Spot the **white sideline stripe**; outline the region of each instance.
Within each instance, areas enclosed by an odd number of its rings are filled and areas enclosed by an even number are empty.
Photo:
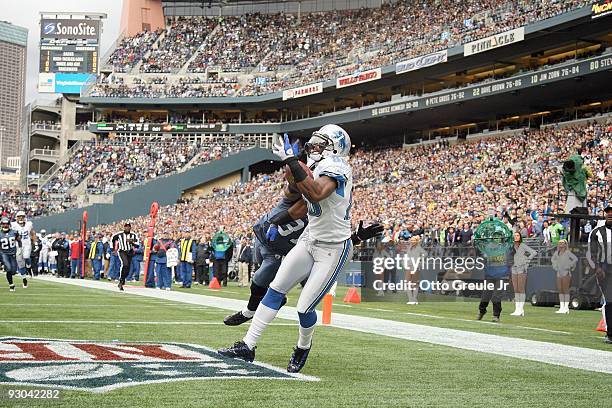
[[[0,306],[18,306],[23,307],[52,306],[75,306],[74,302],[70,304],[62,303],[1,303]],[[102,307],[106,308],[117,307],[125,307],[125,304],[118,305],[98,304],[85,304],[79,303],[78,306],[81,307]],[[141,305],[138,307],[157,307],[165,305],[179,306],[174,302],[158,302],[160,303],[152,304]],[[197,308],[208,308],[204,306],[201,306]]]
[[[445,328],[352,315],[334,313],[332,327],[414,341],[527,360],[596,372],[612,374],[612,352],[553,343]],[[230,310],[239,310],[245,306],[246,301],[242,300],[192,294],[183,292],[174,292],[136,289],[127,288],[128,293],[146,297],[171,300],[184,303],[201,305]],[[50,278],[49,281],[90,288],[104,289],[110,291],[117,291],[115,285],[97,281],[82,280],[74,281],[58,281]],[[298,320],[296,308],[285,306],[278,312],[278,317],[294,321]]]
[[[224,322],[202,322],[180,321],[119,321],[97,320],[0,320],[0,324],[7,323],[13,324],[34,323],[41,323],[48,324],[52,323],[61,324],[115,324],[138,325],[224,325]],[[295,323],[272,323],[272,325],[279,326],[290,326],[295,327]]]

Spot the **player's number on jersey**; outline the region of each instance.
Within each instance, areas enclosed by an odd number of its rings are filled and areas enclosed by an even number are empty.
[[[304,223],[302,219],[298,219],[293,221],[294,225],[290,224],[287,224],[283,226],[278,226],[278,233],[282,236],[284,237],[289,235],[295,232],[297,232],[304,228]]]
[[[3,250],[7,250],[15,247],[16,244],[15,239],[13,236],[7,238],[5,237],[0,240],[0,248]]]

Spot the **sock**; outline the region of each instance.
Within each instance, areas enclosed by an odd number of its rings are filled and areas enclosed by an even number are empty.
[[[253,350],[258,340],[262,336],[263,332],[276,316],[279,311],[269,307],[262,303],[260,304],[255,313],[251,324],[243,340],[250,349]]]
[[[276,316],[281,306],[282,301],[285,295],[269,287],[267,291],[258,307],[253,317],[253,319],[248,331],[243,339],[243,340],[251,350],[253,350],[259,338],[270,323]]]
[[[243,313],[246,317],[252,317],[257,309],[262,300],[266,294],[268,288],[257,285],[255,282],[251,282],[250,291],[251,292],[248,303],[246,307],[243,311]],[[251,314],[250,316],[246,315],[249,311]]]
[[[252,311],[247,308],[249,307],[246,307],[242,309],[241,314],[246,317],[248,318],[252,318],[255,314],[255,311]]]
[[[298,313],[300,322],[299,327],[299,333],[297,345],[300,349],[308,349],[311,347],[312,339],[314,332],[316,321],[317,319],[316,312],[312,311],[307,313]]]
[[[302,349],[308,349],[311,347],[312,339],[314,333],[315,325],[311,327],[307,328],[303,327],[300,324],[299,329],[299,333],[297,346]]]
[[[560,309],[563,309],[564,299],[565,299],[564,294],[560,293],[559,294],[559,299],[560,305]]]
[[[7,271],[6,276],[7,280],[9,284],[9,286],[14,286],[13,281],[13,277],[12,273],[8,272]]]

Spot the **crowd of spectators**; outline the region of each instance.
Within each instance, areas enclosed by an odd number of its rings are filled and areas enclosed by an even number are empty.
[[[213,83],[191,84],[187,83],[167,85],[144,84],[140,84],[132,86],[124,85],[115,86],[106,84],[97,84],[89,95],[93,97],[132,98],[190,98],[213,97],[225,97],[234,95],[239,86],[236,82],[219,82]]]
[[[150,39],[159,34],[146,32],[122,41],[109,60],[121,72],[142,60],[141,72],[176,72],[193,56],[187,70],[197,73],[206,72],[210,67],[219,68],[225,72],[248,71],[257,68],[259,72],[272,72],[274,80],[262,81],[256,76],[240,91],[240,95],[253,95],[271,92],[308,83],[333,79],[338,76],[390,64],[409,58],[448,48],[551,17],[591,3],[585,0],[543,0],[535,2],[516,2],[505,0],[473,0],[458,2],[450,0],[429,0],[421,2],[400,1],[384,4],[380,7],[308,13],[300,16],[285,13],[269,14],[256,13],[239,16],[178,18],[166,28],[165,36],[154,50]],[[93,96],[123,96],[127,93],[150,95],[150,90],[136,87],[115,92],[95,88]],[[216,87],[210,88],[210,96],[233,96],[237,88],[226,84],[224,93]],[[183,92],[160,93],[166,97],[182,97]]]
[[[452,144],[445,142],[409,148],[389,148],[373,150],[357,150],[350,158],[354,176],[354,193],[353,222],[382,222],[386,229],[385,239],[396,239],[400,236],[422,235],[425,243],[435,245],[456,245],[488,216],[495,215],[526,237],[535,237],[545,241],[547,224],[553,220],[550,214],[564,212],[565,193],[561,185],[560,166],[568,156],[580,151],[594,176],[588,182],[588,213],[600,215],[612,198],[612,175],[609,164],[612,159],[612,123],[604,125],[591,125],[563,128],[552,127],[542,130],[532,130],[510,137],[491,138]],[[259,175],[246,183],[237,183],[224,189],[218,189],[208,196],[189,200],[161,209],[158,216],[158,237],[174,237],[187,227],[195,238],[208,237],[221,228],[234,237],[249,235],[254,222],[273,207],[281,195],[284,186],[283,171],[268,175]],[[148,224],[147,216],[131,220],[137,229],[145,229]],[[110,230],[120,229],[121,223],[116,223]]]
[[[153,73],[172,73],[176,72],[191,58],[214,28],[217,22],[213,19],[203,17],[181,17],[172,21],[170,25],[166,28],[164,38],[160,40],[156,48],[143,58],[143,62],[140,68],[140,72]]]
[[[193,159],[192,166],[201,164],[224,157],[253,145],[244,143],[238,144],[210,142],[206,143],[182,141],[174,139],[149,141],[139,140],[102,139],[91,142],[85,142],[78,146],[67,161],[41,189],[46,193],[65,194],[86,180],[86,193],[91,194],[111,194],[124,187],[137,184],[181,170]]]
[[[115,72],[119,72],[123,73],[128,72],[143,59],[143,58],[150,50],[153,45],[164,30],[158,30],[156,31],[144,31],[137,34],[135,36],[123,38],[112,53],[108,60],[108,64],[112,66]]]
[[[25,211],[28,217],[34,217],[47,215],[62,212],[76,205],[76,198],[68,194],[55,194],[42,191],[29,191],[17,189],[0,189],[0,214],[13,220],[18,210]]]

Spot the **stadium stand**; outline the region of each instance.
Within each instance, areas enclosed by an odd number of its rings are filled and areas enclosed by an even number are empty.
[[[203,144],[196,142],[178,141],[174,139],[158,141],[105,139],[84,143],[74,152],[72,156],[42,188],[44,193],[67,193],[86,180],[86,192],[90,194],[111,194],[122,188],[134,185],[181,170],[190,162],[194,165],[203,164],[208,161],[219,159],[252,145],[247,143],[217,143]]]
[[[76,205],[76,198],[68,194],[58,194],[43,192],[32,192],[13,189],[7,189],[5,190],[0,190],[0,214],[5,215],[13,219],[17,211],[21,210],[25,211],[28,217],[34,217],[52,214],[62,212]]]
[[[145,32],[122,40],[109,59],[115,73],[127,72],[141,62],[140,71],[174,73],[184,69],[193,73],[203,73],[213,67],[221,72],[214,85],[204,85],[191,83],[155,89],[141,84],[121,83],[122,80],[102,77],[99,84],[90,89],[89,97],[164,97],[258,95],[308,83],[333,79],[339,76],[394,63],[404,59],[451,47],[558,15],[581,7],[590,2],[582,0],[515,2],[495,0],[473,0],[463,2],[443,1],[439,2],[427,1],[416,3],[401,1],[375,8],[365,8],[357,10],[338,10],[306,14],[299,18],[290,14],[249,14],[241,16],[180,18],[171,22],[162,34]],[[235,72],[248,73],[237,85]],[[161,37],[157,49],[152,46]]]
[[[353,221],[383,222],[391,235],[405,231],[423,235],[429,240],[435,239],[437,230],[445,229],[447,237],[465,225],[474,228],[490,213],[495,213],[526,236],[542,236],[542,224],[550,213],[562,212],[563,188],[559,184],[558,168],[564,158],[580,149],[593,176],[589,181],[589,213],[600,214],[612,194],[611,184],[612,176],[608,165],[612,151],[612,123],[609,119],[605,125],[592,124],[562,128],[553,126],[538,130],[526,130],[517,136],[479,139],[452,144],[446,141],[406,148],[378,148],[374,150],[358,150],[351,157],[355,180]],[[282,172],[269,175],[260,175],[245,183],[239,183],[225,189],[215,190],[212,195],[163,208],[159,214],[157,236],[175,236],[184,228],[190,228],[197,237],[208,237],[221,227],[235,237],[249,234],[253,223],[273,205],[281,194],[284,183]],[[144,230],[149,222],[147,216],[131,220],[137,230]],[[113,231],[120,228],[120,222],[115,225],[100,227]]]

